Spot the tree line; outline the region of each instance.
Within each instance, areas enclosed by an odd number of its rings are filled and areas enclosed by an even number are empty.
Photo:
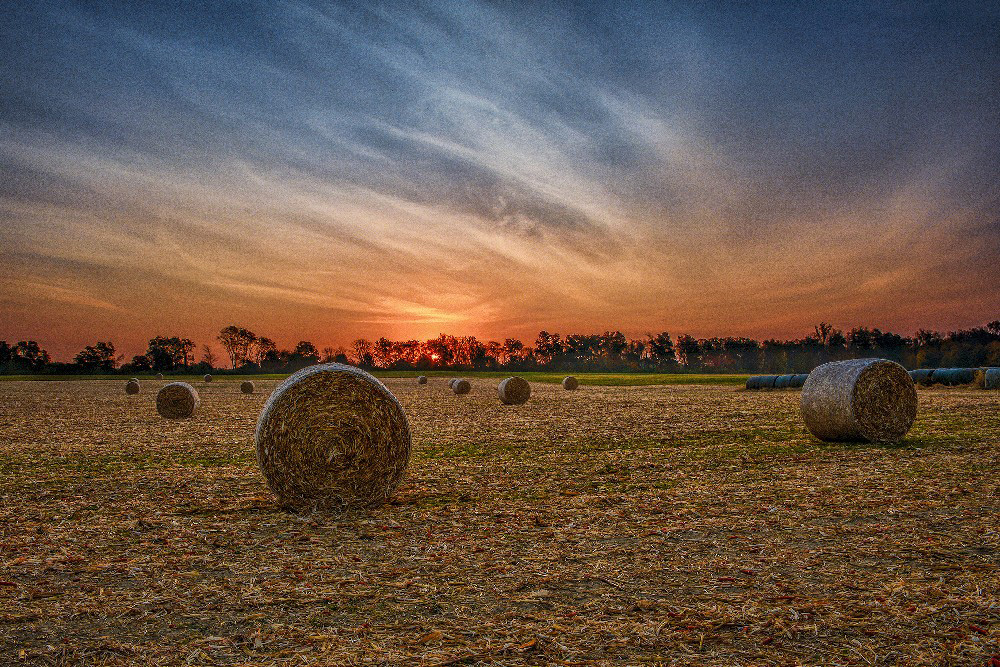
[[[222,329],[217,336],[227,358],[221,360],[207,343],[199,347],[190,338],[158,336],[150,339],[146,351],[126,362],[111,341],[100,341],[81,350],[71,363],[54,362],[36,341],[0,342],[0,374],[39,374],[184,372],[198,374],[227,368],[242,373],[286,373],[320,362],[348,363],[371,369],[400,370],[531,370],[621,372],[713,373],[804,373],[827,361],[864,357],[879,357],[894,360],[909,368],[1000,366],[1000,319],[980,327],[944,333],[920,329],[913,337],[859,326],[845,332],[823,321],[802,339],[786,340],[729,337],[699,338],[683,334],[674,339],[667,331],[631,340],[618,331],[590,334],[539,333],[531,346],[513,338],[498,342],[442,334],[431,340],[355,339],[350,349],[327,347],[320,351],[310,341],[300,341],[291,349],[280,349],[272,339],[233,324]]]

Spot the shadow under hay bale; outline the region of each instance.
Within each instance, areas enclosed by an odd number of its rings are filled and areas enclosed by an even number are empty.
[[[426,385],[428,381],[427,377],[422,375],[417,377],[417,384],[420,385]]]
[[[251,381],[243,381],[240,386],[241,393],[246,394],[253,394],[255,390],[255,384]]]
[[[131,395],[138,394],[140,391],[140,385],[137,379],[133,378],[128,381],[125,386],[125,393]]]
[[[285,507],[296,509],[338,509],[379,506],[390,498],[402,479],[410,458],[411,438],[408,420],[398,400],[380,381],[360,369],[340,364],[325,364],[304,368],[286,379],[268,399],[257,423],[255,440],[259,464],[269,487]]]
[[[801,400],[801,410],[806,426],[813,435],[824,441],[867,441],[881,443],[892,443],[901,440],[911,428],[917,414],[917,396],[913,382],[904,368],[895,362],[881,359],[859,359],[824,364],[813,370],[804,385]]]
[[[518,376],[514,376],[501,381],[498,386],[498,393],[500,401],[506,405],[516,405],[525,403],[529,399],[531,392],[530,384],[524,379]]]
[[[988,368],[984,374],[984,389],[991,390],[996,390],[1000,389],[1000,368]]]
[[[190,385],[184,382],[174,382],[166,385],[159,390],[156,400],[157,411],[162,416],[169,419],[182,419],[192,416],[200,403],[198,392]]]
[[[453,381],[451,385],[453,392],[457,395],[462,395],[470,393],[471,389],[471,384],[469,380],[460,378],[458,378]]]
[[[570,391],[578,389],[579,385],[579,382],[577,378],[573,376],[566,376],[562,381],[562,385],[565,390],[570,390]]]

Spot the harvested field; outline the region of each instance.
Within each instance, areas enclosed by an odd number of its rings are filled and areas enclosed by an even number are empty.
[[[918,418],[904,442],[897,446],[824,444],[809,436],[799,414],[799,392],[748,392],[728,385],[586,386],[569,393],[558,384],[533,384],[531,401],[515,408],[498,404],[495,378],[472,378],[473,392],[459,401],[447,391],[426,391],[409,377],[384,380],[405,408],[412,428],[414,458],[393,502],[374,511],[297,516],[280,511],[257,468],[253,425],[277,379],[255,379],[257,393],[243,396],[236,377],[220,376],[198,387],[202,405],[191,419],[173,422],[158,417],[151,392],[127,397],[119,380],[0,383],[0,664],[389,664],[966,665],[987,665],[1000,648],[1000,393],[962,388],[920,389]]]

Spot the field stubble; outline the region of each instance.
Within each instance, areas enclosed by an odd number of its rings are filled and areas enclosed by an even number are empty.
[[[1000,652],[1000,392],[920,390],[920,415],[902,446],[828,446],[809,438],[798,415],[798,392],[748,392],[722,386],[583,387],[568,393],[558,385],[535,384],[528,404],[504,407],[496,399],[495,379],[474,379],[471,395],[455,396],[438,377],[419,387],[412,378],[385,380],[407,411],[414,436],[414,460],[394,501],[378,510],[340,515],[293,515],[279,510],[256,466],[252,437],[256,417],[277,380],[260,380],[255,395],[242,395],[235,379],[198,387],[203,402],[194,419],[174,422],[157,417],[151,380],[138,396],[126,396],[117,381],[0,382],[0,662],[50,664],[387,664],[984,665]]]

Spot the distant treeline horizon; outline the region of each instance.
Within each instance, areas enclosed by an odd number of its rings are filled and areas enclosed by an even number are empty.
[[[541,331],[532,346],[514,338],[483,342],[474,337],[457,337],[444,334],[429,340],[357,339],[349,349],[327,347],[319,351],[310,341],[301,341],[291,349],[279,349],[273,340],[236,325],[224,327],[215,340],[223,346],[227,359],[220,359],[208,344],[197,345],[191,338],[159,336],[150,339],[146,352],[127,361],[117,351],[112,341],[99,341],[82,349],[71,362],[54,362],[37,341],[0,342],[0,374],[138,374],[158,372],[205,373],[209,372],[286,373],[317,363],[340,362],[375,370],[473,370],[694,373],[805,373],[828,361],[865,357],[893,359],[910,369],[923,368],[1000,366],[1000,319],[979,327],[943,333],[922,329],[910,337],[861,326],[845,332],[823,321],[801,339],[785,340],[732,337],[696,338],[682,333],[675,340],[667,331],[631,340],[618,331],[563,335]]]

